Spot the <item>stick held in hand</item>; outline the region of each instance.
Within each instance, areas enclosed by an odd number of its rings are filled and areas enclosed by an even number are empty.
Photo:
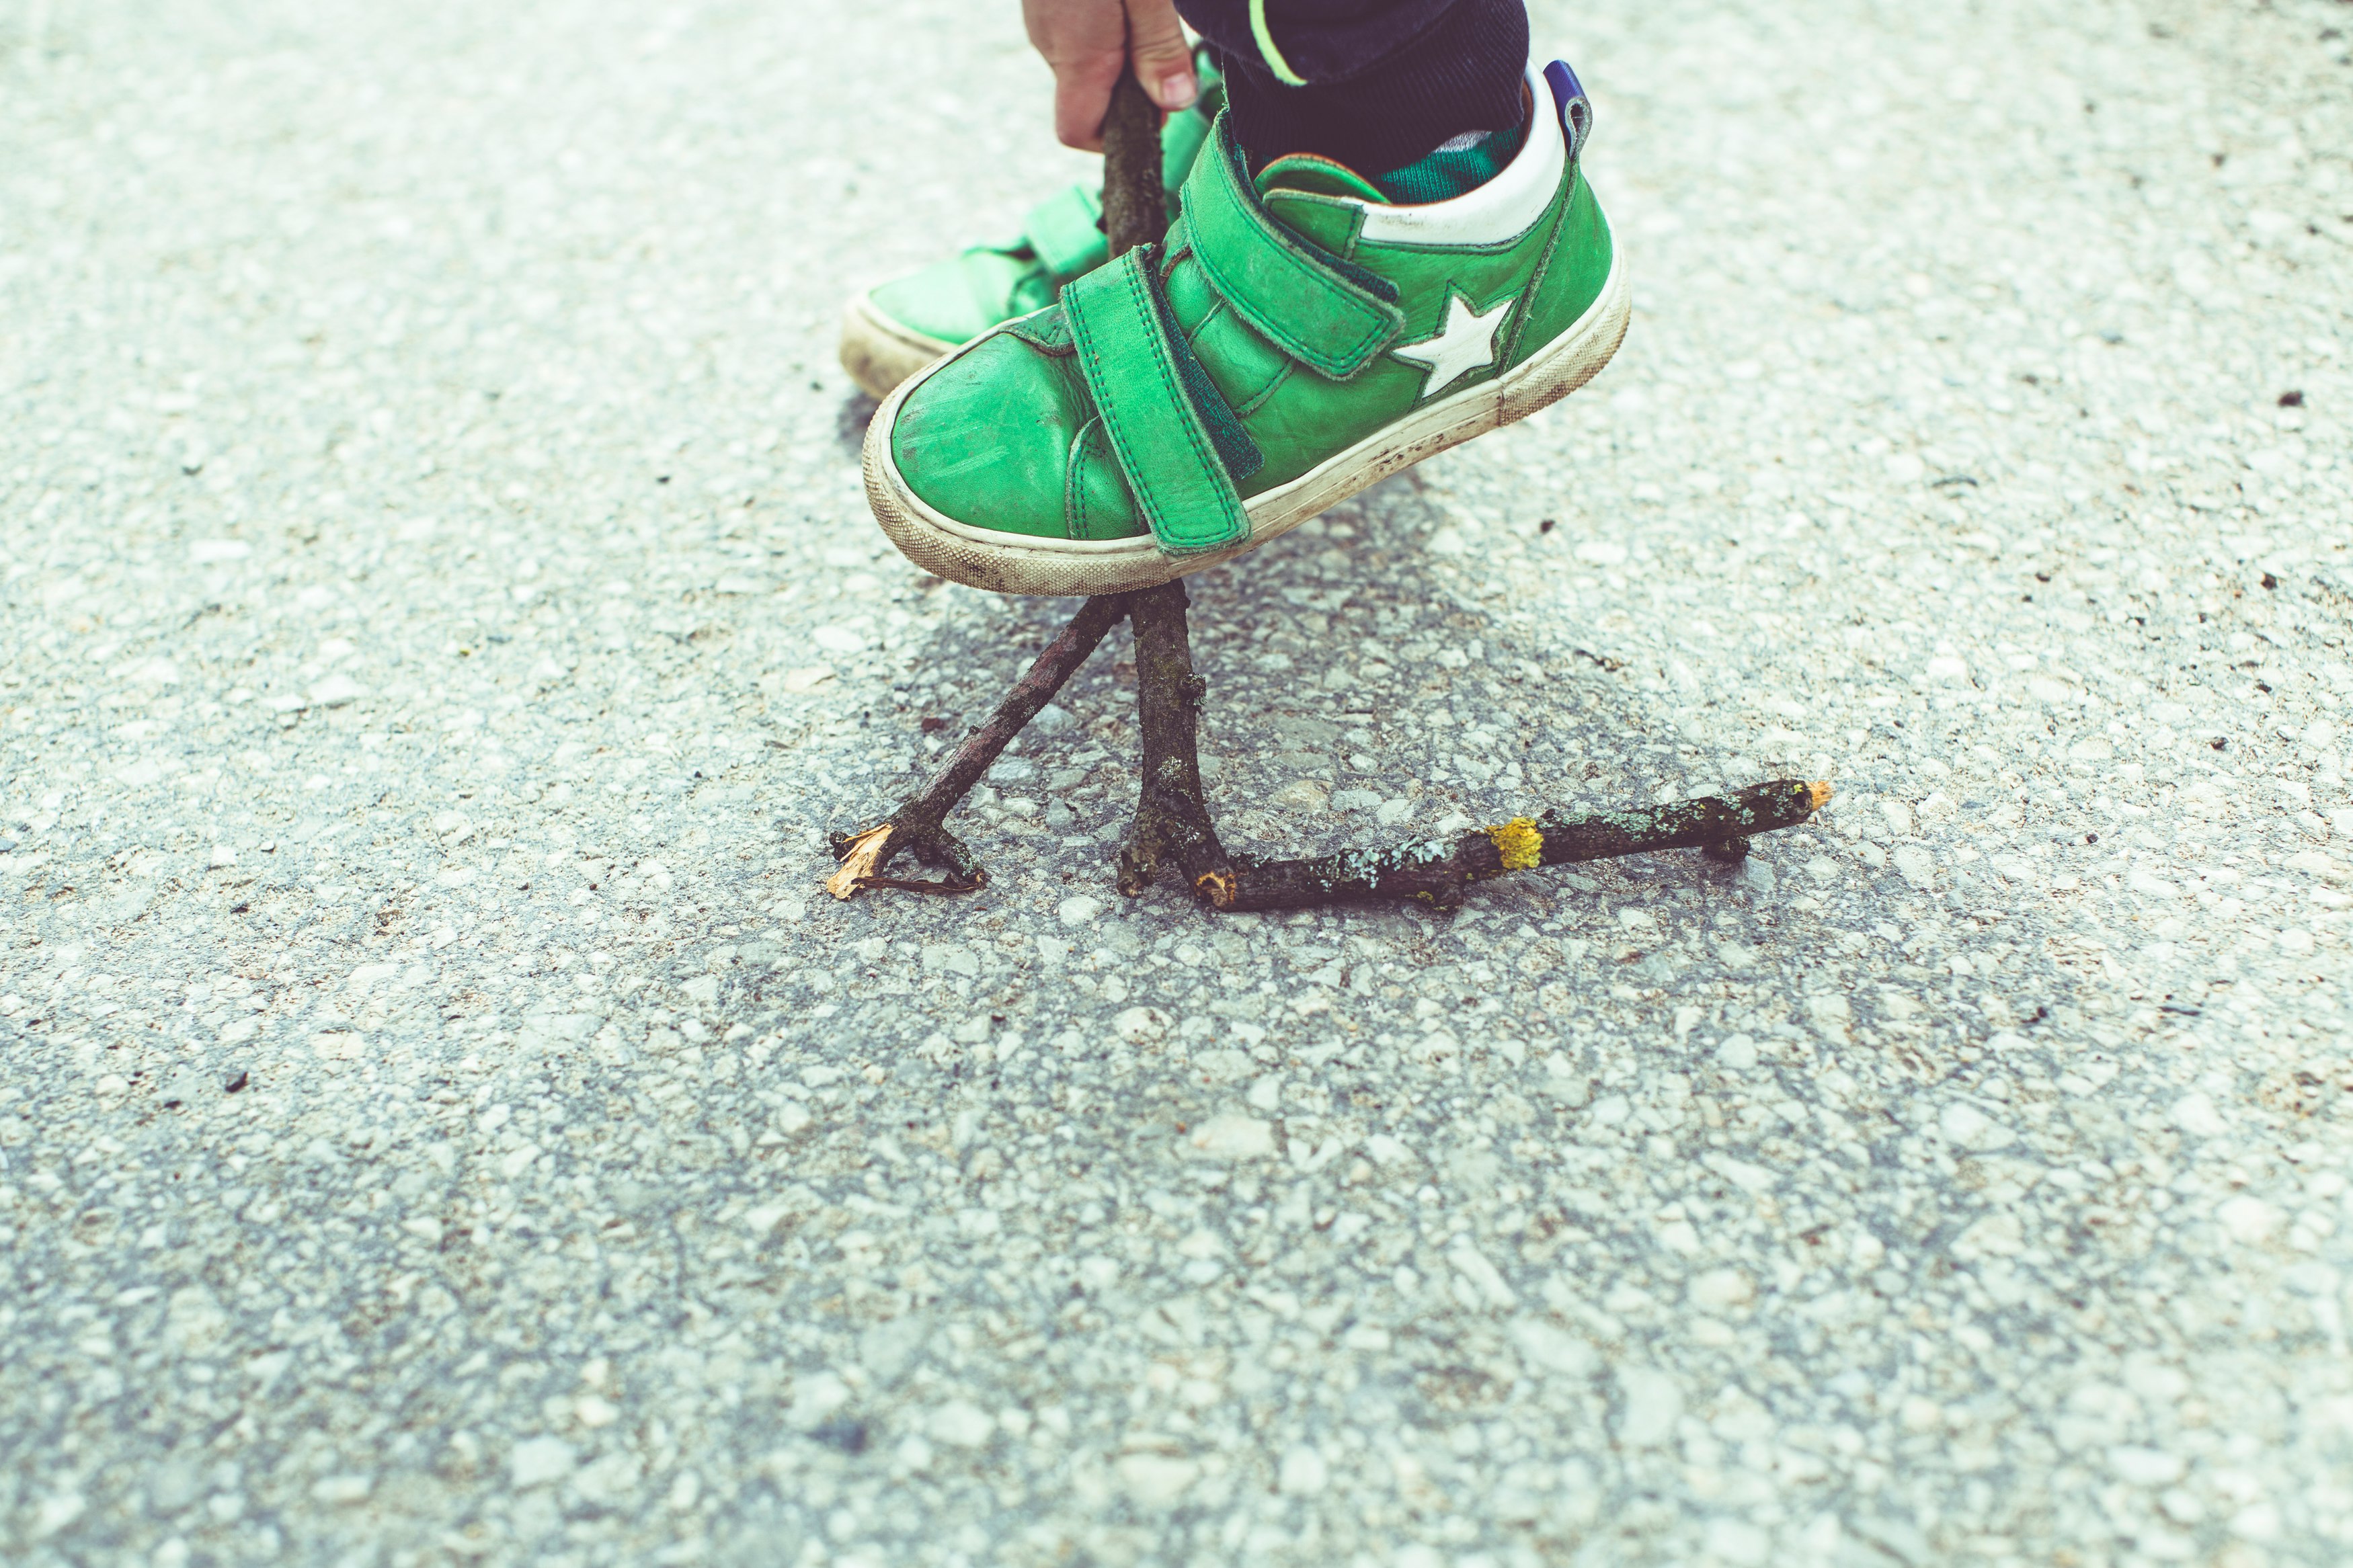
[[[1113,90],[1103,129],[1104,173],[1103,226],[1113,258],[1137,246],[1157,241],[1166,230],[1166,198],[1162,185],[1161,113],[1130,72],[1124,72]]]

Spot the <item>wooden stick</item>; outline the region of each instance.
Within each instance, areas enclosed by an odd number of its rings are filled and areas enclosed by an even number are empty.
[[[1138,807],[1119,858],[1117,884],[1123,893],[1137,897],[1152,885],[1163,866],[1173,862],[1195,894],[1213,907],[1225,908],[1235,897],[1236,878],[1206,804],[1198,759],[1198,717],[1205,684],[1194,670],[1189,653],[1187,592],[1180,580],[1125,595],[1135,637],[1142,773]]]
[[[1702,797],[1660,805],[1567,818],[1553,810],[1463,834],[1451,840],[1416,840],[1380,850],[1350,850],[1316,858],[1261,863],[1243,858],[1235,865],[1240,886],[1227,907],[1239,911],[1290,909],[1352,902],[1414,900],[1444,909],[1458,907],[1467,885],[1543,866],[1695,847],[1736,859],[1749,836],[1799,825],[1827,803],[1832,793],[1829,784],[1778,781],[1744,788],[1728,797]]]
[[[1113,259],[1136,246],[1156,242],[1166,230],[1167,206],[1163,180],[1160,132],[1162,113],[1136,81],[1131,69],[1123,72],[1113,89],[1103,127],[1104,186],[1103,195],[1103,226]]]
[[[1198,897],[1217,908],[1231,900],[1236,881],[1204,799],[1198,760],[1198,716],[1205,687],[1190,658],[1187,593],[1181,581],[1174,581],[1122,595],[1134,634],[1142,768],[1138,806],[1119,857],[1117,884],[1129,897],[1143,894],[1165,865],[1175,865]],[[1104,227],[1111,257],[1160,240],[1167,226],[1160,139],[1161,114],[1129,71],[1116,83],[1104,128]]]

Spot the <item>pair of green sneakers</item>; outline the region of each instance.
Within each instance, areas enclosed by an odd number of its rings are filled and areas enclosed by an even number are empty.
[[[864,444],[865,483],[874,516],[902,553],[933,574],[1003,593],[1062,595],[1123,592],[1153,585],[1255,548],[1391,473],[1545,406],[1591,379],[1622,341],[1630,305],[1625,268],[1580,166],[1591,110],[1572,71],[1559,62],[1528,73],[1526,126],[1514,153],[1479,184],[1439,201],[1398,202],[1377,183],[1318,156],[1280,157],[1252,176],[1222,117],[1187,110],[1163,136],[1176,217],[1164,241],[1107,263],[1093,195],[1076,188],[1037,210],[1018,245],[978,249],[853,300],[841,352],[851,374],[881,399]]]

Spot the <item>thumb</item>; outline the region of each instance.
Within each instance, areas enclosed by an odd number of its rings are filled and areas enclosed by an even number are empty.
[[[1125,0],[1129,34],[1129,53],[1135,77],[1159,108],[1171,113],[1191,106],[1198,93],[1190,49],[1171,0]]]

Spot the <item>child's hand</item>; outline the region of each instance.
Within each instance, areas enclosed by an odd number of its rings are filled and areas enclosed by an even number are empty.
[[[1191,105],[1198,92],[1190,53],[1171,0],[1022,0],[1030,41],[1052,68],[1056,79],[1056,135],[1066,146],[1099,151],[1112,89],[1130,57],[1138,80],[1162,110],[1174,112]]]

